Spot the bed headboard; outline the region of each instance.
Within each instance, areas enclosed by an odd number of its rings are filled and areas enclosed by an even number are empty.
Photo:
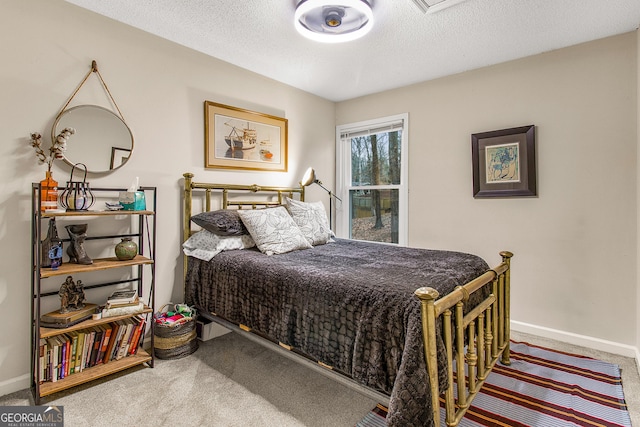
[[[183,174],[184,180],[183,243],[193,234],[191,218],[194,214],[212,210],[212,200],[217,202],[215,209],[238,209],[249,208],[254,209],[261,207],[276,206],[282,204],[285,197],[293,198],[296,193],[300,201],[304,201],[305,188],[301,184],[297,187],[281,187],[253,185],[221,184],[197,182],[193,182],[194,174],[188,172]],[[201,197],[204,199],[202,207],[197,213],[193,211],[193,198]],[[185,255],[184,264],[184,272],[186,277],[187,260]]]

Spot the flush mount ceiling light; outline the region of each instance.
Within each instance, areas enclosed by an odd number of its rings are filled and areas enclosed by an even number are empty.
[[[302,0],[297,6],[295,14],[295,26],[299,33],[306,37],[319,42],[333,43],[350,41],[362,37],[370,31],[373,25],[373,14],[370,4],[365,0]]]

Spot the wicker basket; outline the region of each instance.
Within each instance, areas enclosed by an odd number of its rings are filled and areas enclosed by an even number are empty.
[[[194,317],[186,317],[170,325],[158,324],[154,324],[154,352],[156,358],[163,359],[178,359],[189,355],[195,352],[198,348],[198,343],[196,331],[196,322]],[[168,303],[159,310],[162,312],[170,305]]]

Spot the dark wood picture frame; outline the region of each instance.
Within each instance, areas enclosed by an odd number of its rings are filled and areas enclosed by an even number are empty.
[[[500,197],[528,197],[537,195],[536,177],[535,129],[534,125],[525,126],[472,134],[473,191],[474,198]]]
[[[288,120],[284,118],[231,106],[205,101],[205,168],[212,168],[287,172]]]
[[[117,147],[112,147],[111,151],[110,170],[116,169],[120,167],[125,164],[128,160],[131,154],[132,149]]]

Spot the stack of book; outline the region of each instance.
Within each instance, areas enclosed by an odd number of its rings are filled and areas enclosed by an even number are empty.
[[[145,330],[145,316],[135,316],[106,324],[98,325],[40,340],[40,363],[39,382],[54,382],[97,365],[104,364],[136,354]]]
[[[139,299],[137,291],[133,290],[119,290],[121,291],[116,291],[110,296],[108,298],[102,312],[102,317],[104,318],[135,313],[142,311],[144,308],[144,304]]]
[[[107,299],[105,307],[106,309],[121,307],[134,306],[139,303],[139,299],[138,294],[136,290],[119,290],[111,294]]]

